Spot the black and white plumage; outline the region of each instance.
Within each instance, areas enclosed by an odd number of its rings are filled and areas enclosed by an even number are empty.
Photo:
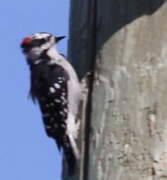
[[[81,97],[81,91],[80,84],[78,80],[77,76],[73,68],[69,62],[65,60],[63,56],[57,52],[55,45],[58,41],[65,37],[58,37],[56,38],[50,34],[46,33],[37,33],[23,39],[21,46],[25,55],[27,56],[27,62],[30,68],[31,74],[31,86],[30,93],[33,100],[37,100],[39,104],[41,110],[44,123],[46,131],[48,136],[54,138],[57,144],[59,149],[63,149],[68,166],[69,172],[72,174],[74,171],[76,160],[79,159],[79,152],[76,144],[77,134],[79,126],[79,123],[76,118]]]

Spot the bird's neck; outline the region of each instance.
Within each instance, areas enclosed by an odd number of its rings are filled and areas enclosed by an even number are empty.
[[[39,56],[35,57],[35,56],[33,57],[31,56],[27,58],[27,61],[29,65],[33,67],[36,66],[40,65],[41,64],[53,64],[60,60],[61,59],[61,55],[60,55],[57,50],[54,46],[50,48],[42,51],[42,52]]]
[[[60,59],[60,55],[55,47],[54,46],[50,48],[46,51],[46,53],[51,59],[56,60]]]

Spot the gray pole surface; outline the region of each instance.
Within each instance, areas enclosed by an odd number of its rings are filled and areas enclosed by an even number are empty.
[[[167,180],[167,70],[167,3],[163,0],[78,0],[72,0],[71,5],[70,30],[69,51],[69,58],[74,65],[81,77],[85,76],[88,71],[92,72],[88,85],[90,89],[87,103],[86,114],[82,121],[80,145],[82,150],[81,168],[78,171],[76,177],[70,178],[64,174],[64,180]]]

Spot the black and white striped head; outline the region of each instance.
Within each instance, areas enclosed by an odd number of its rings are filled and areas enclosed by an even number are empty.
[[[58,37],[54,37],[54,36],[48,33],[42,32],[40,33],[36,33],[24,38],[22,41],[21,46],[22,49],[24,54],[28,56],[29,58],[33,58],[35,59],[39,57],[45,51],[46,51],[51,48],[59,41],[64,38],[66,37],[64,36]]]

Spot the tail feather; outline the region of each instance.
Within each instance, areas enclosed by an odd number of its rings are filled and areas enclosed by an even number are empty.
[[[69,142],[70,143],[66,143],[66,145],[64,147],[65,160],[66,160],[68,168],[68,172],[71,176],[72,175],[74,174],[77,167],[77,162],[79,158],[79,154],[76,143],[75,142],[73,138],[69,136],[68,138]]]
[[[66,149],[64,150],[65,158],[65,159],[67,163],[69,176],[70,174],[71,176],[75,173],[77,161],[76,163],[76,157],[75,157],[73,152],[72,149],[73,148],[68,148],[68,150]]]
[[[72,148],[74,156],[75,156],[78,161],[80,157],[78,148],[77,147],[76,141],[74,139],[71,135],[67,136],[69,137],[70,144]]]

